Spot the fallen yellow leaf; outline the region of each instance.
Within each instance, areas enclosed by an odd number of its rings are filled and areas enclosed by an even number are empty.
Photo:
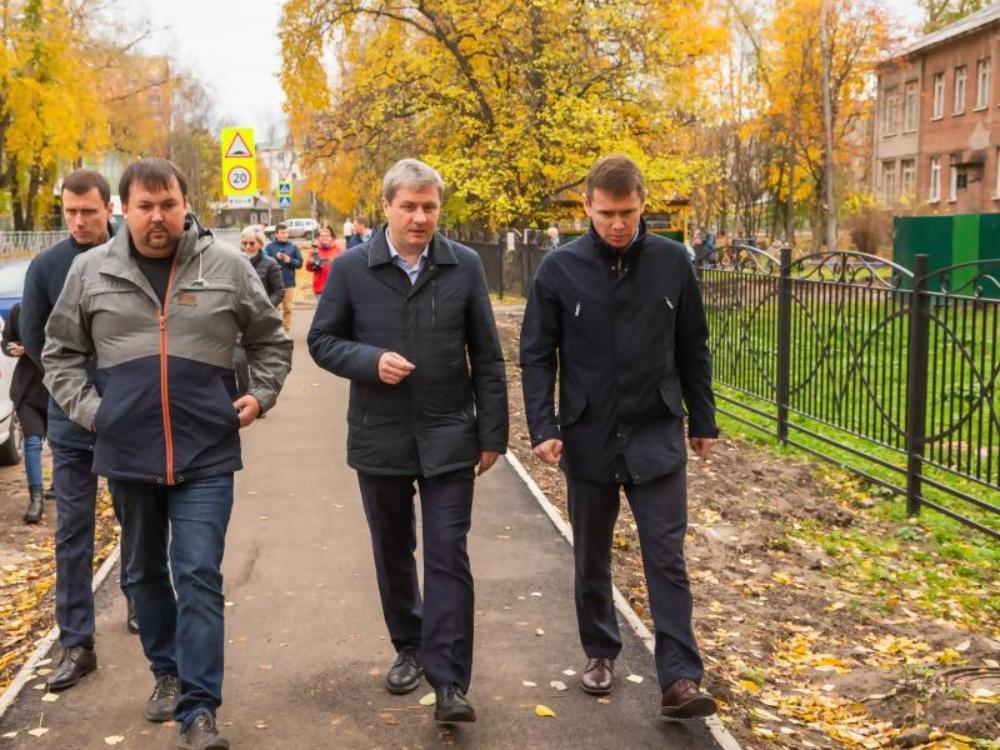
[[[554,711],[548,707],[540,704],[535,706],[535,712],[536,716],[541,717],[555,717],[556,715]]]

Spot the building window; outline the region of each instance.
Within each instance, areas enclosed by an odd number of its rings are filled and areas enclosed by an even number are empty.
[[[953,155],[950,159],[949,182],[949,202],[954,202],[957,200],[958,178],[958,173],[959,171],[956,159]]]
[[[883,161],[882,169],[883,200],[886,205],[890,205],[894,203],[896,199],[896,165],[895,161]]]
[[[891,136],[896,134],[898,130],[899,95],[897,86],[885,89],[883,103],[882,126],[882,136]]]
[[[990,94],[989,91],[991,83],[991,58],[986,58],[978,61],[977,66],[977,87],[976,108],[982,108],[988,107]]]
[[[932,118],[937,119],[943,117],[944,107],[945,86],[944,73],[940,72],[935,74],[933,78],[933,99]]]
[[[904,122],[903,126],[904,132],[911,132],[917,130],[919,93],[918,92],[918,82],[915,80],[906,82],[904,92]]]
[[[900,188],[900,192],[901,196],[907,199],[912,200],[915,194],[916,178],[916,161],[913,159],[906,159],[901,161]]]
[[[963,65],[955,68],[954,79],[954,93],[953,114],[961,114],[965,111],[966,89],[967,67]]]
[[[995,188],[994,197],[1000,199],[1000,147],[996,147],[996,162],[997,166],[996,171],[996,181]]]
[[[929,176],[930,174],[928,201],[935,202],[940,200],[940,183],[941,173],[940,158],[936,156],[930,158]]]

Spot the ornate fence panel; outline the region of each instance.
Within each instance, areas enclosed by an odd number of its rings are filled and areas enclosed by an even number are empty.
[[[68,233],[64,231],[0,231],[0,257],[13,257],[33,255],[65,238]]]
[[[1000,302],[983,297],[984,286],[1000,293],[1000,285],[989,273],[971,271],[964,266],[927,275],[925,258],[919,258],[915,274],[878,258],[858,253],[823,253],[793,260],[786,249],[779,258],[752,247],[734,246],[698,261],[711,339],[721,413],[863,475],[906,496],[911,514],[925,505],[1000,538],[1000,424],[995,384],[1000,366]],[[963,288],[947,288],[948,278],[960,277]]]

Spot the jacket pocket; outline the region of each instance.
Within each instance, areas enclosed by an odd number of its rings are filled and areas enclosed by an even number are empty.
[[[676,379],[668,379],[661,382],[658,387],[661,398],[664,404],[671,413],[679,417],[685,417],[686,413],[683,406],[680,387]]]
[[[561,427],[568,427],[578,422],[586,409],[587,403],[586,395],[582,393],[575,393],[567,391],[560,400],[560,404],[559,423]]]

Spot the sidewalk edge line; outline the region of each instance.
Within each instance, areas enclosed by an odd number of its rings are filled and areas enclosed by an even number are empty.
[[[0,697],[0,719],[2,719],[8,709],[14,702],[20,693],[34,675],[35,668],[50,650],[58,638],[59,632],[58,626],[54,625],[46,635],[42,638],[29,658],[19,670],[13,680]],[[120,546],[116,546],[99,568],[93,580],[92,589],[95,594],[108,576],[120,557]]]
[[[512,467],[551,522],[569,544],[573,545],[572,529],[514,454],[512,448],[508,447],[507,453],[503,455],[508,464]],[[644,623],[630,606],[616,585],[613,585],[613,597],[616,608],[636,634],[642,641],[650,653],[654,653],[655,645],[655,638]],[[705,718],[704,722],[715,740],[725,750],[741,750],[740,745],[717,716]]]

